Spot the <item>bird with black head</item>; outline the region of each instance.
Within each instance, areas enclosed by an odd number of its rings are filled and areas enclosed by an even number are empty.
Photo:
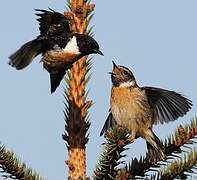
[[[67,70],[71,68],[73,64],[82,57],[91,54],[97,54],[104,55],[99,49],[99,45],[95,39],[90,36],[85,34],[81,34],[72,32],[70,28],[69,21],[64,15],[49,8],[50,11],[37,9],[37,13],[39,25],[40,35],[35,38],[35,39],[28,42],[21,46],[16,52],[12,54],[9,58],[10,59],[9,64],[19,70],[23,69],[29,65],[35,57],[42,53],[43,57],[42,59],[43,67],[48,71],[50,75],[51,89],[51,93],[53,93],[59,85],[65,74]]]

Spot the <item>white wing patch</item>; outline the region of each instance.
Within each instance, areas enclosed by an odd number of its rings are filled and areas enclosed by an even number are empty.
[[[64,51],[69,53],[80,54],[79,48],[77,44],[76,36],[73,36],[72,38],[67,44],[65,48],[63,48],[63,52]]]

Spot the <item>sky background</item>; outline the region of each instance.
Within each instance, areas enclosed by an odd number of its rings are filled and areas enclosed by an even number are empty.
[[[196,78],[197,56],[197,1],[171,0],[162,1],[154,0],[145,1],[139,0],[127,0],[121,1],[107,0],[95,0],[96,6],[95,15],[91,23],[94,27],[95,36],[105,56],[103,57],[95,55],[93,60],[92,77],[88,85],[89,92],[89,99],[93,100],[95,104],[90,110],[91,117],[90,139],[87,148],[87,174],[91,176],[96,163],[102,148],[103,137],[98,137],[108,113],[111,82],[110,76],[106,73],[112,69],[112,60],[119,64],[129,67],[133,72],[136,77],[138,83],[142,86],[146,85],[164,88],[177,91],[184,94],[193,101],[194,105],[192,110],[184,117],[172,123],[163,125],[159,125],[154,128],[155,133],[162,139],[170,135],[173,130],[180,124],[185,124],[196,115],[197,91]],[[0,141],[9,149],[14,151],[20,159],[25,161],[27,164],[49,180],[64,180],[67,176],[67,170],[64,162],[67,158],[67,150],[64,142],[61,137],[64,131],[64,117],[63,113],[64,105],[63,91],[64,81],[58,88],[56,92],[51,96],[50,92],[49,75],[43,68],[39,62],[40,56],[27,68],[22,71],[17,71],[8,65],[8,56],[16,50],[24,43],[36,37],[39,33],[34,8],[46,9],[49,7],[60,12],[64,12],[66,5],[66,0],[47,0],[43,1],[37,0],[19,0],[15,1],[11,0],[6,0],[1,3],[0,20],[0,37],[1,41],[0,48],[1,57],[0,64]],[[139,139],[132,144],[130,149],[127,153],[130,157],[145,154],[146,150],[145,140]]]

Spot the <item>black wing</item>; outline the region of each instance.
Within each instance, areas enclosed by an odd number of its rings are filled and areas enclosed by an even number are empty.
[[[39,26],[40,34],[43,35],[47,35],[49,33],[61,33],[65,32],[69,33],[71,32],[68,19],[62,14],[51,9],[49,9],[50,11],[38,9],[35,10],[39,12],[40,13],[36,13],[37,17],[38,16],[40,17],[37,19],[39,22],[40,28]]]
[[[182,95],[173,91],[170,91],[158,88],[150,87],[143,87],[148,99],[148,101],[153,111],[154,119],[153,119],[155,124],[159,123],[159,122],[163,124],[165,122],[173,121],[177,119],[178,117],[182,117],[184,115],[191,109],[192,105],[192,101],[188,99]]]
[[[50,73],[50,77],[51,89],[51,95],[54,91],[55,93],[55,91],[60,84],[62,79],[63,79],[64,75],[65,75],[66,71],[65,69],[60,69],[58,72],[54,73]]]
[[[105,132],[111,128],[112,128],[117,124],[114,118],[113,117],[111,111],[108,116],[102,129],[100,133],[100,136],[102,136]]]

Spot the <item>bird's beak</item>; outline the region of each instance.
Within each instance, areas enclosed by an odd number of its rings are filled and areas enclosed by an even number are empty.
[[[113,69],[118,68],[118,66],[114,63],[116,62],[112,61],[113,65]],[[115,76],[117,75],[113,72],[108,72],[111,76]]]
[[[115,76],[116,74],[112,72],[108,72],[110,75]]]
[[[94,52],[103,56],[105,55],[99,50],[95,49]]]
[[[114,63],[116,62],[112,61],[113,65],[113,69],[118,68],[118,66]]]

